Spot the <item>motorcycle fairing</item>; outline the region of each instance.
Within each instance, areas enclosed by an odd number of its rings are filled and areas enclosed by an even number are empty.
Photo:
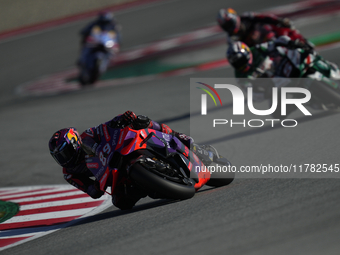
[[[101,124],[98,128],[101,137],[101,141],[97,148],[99,148],[96,156],[87,156],[86,159],[87,166],[89,169],[100,183],[100,189],[105,190],[108,185],[109,180],[112,179],[112,185],[114,185],[116,179],[119,171],[117,168],[111,168],[110,164],[109,164],[115,153],[118,153],[122,156],[126,156],[138,150],[148,150],[164,158],[171,157],[179,154],[186,168],[185,171],[191,174],[189,176],[195,180],[195,189],[197,190],[203,186],[210,179],[210,175],[209,171],[204,171],[205,167],[200,159],[176,137],[153,129],[148,129],[136,130],[126,127],[123,129],[109,127],[105,124]]]

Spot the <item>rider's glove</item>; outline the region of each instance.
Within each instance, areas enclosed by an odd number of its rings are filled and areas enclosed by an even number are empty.
[[[169,126],[165,124],[161,124],[161,132],[168,134],[170,134],[177,137],[178,138],[180,138],[180,135],[184,135],[185,137],[185,135],[176,131],[172,130]]]
[[[130,111],[127,111],[123,114],[122,114],[120,123],[122,124],[120,125],[127,126],[133,123],[137,118],[137,117],[134,112]]]
[[[161,124],[161,132],[168,134],[173,134],[174,131],[167,125],[165,124]]]

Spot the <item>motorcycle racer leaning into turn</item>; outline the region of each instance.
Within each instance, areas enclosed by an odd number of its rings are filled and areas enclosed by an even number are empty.
[[[64,178],[67,182],[86,193],[94,199],[100,198],[105,193],[100,190],[98,180],[95,180],[93,175],[86,165],[85,155],[96,155],[96,152],[100,150],[99,146],[101,137],[97,126],[88,129],[80,135],[76,129],[72,127],[59,130],[53,134],[49,141],[49,147],[50,153],[57,163],[63,167]],[[117,116],[105,124],[113,128],[123,128],[127,126],[136,130],[140,129],[149,128],[177,137],[183,144],[189,148],[201,159],[204,164],[208,164],[212,162],[224,163],[227,160],[219,155],[216,149],[210,145],[197,145],[190,136],[175,131],[165,124],[160,124],[149,119],[148,117],[141,115],[136,116],[134,112],[130,111],[126,111],[125,113]],[[123,210],[132,208],[138,200],[146,196],[145,192],[132,184],[125,176],[121,175],[118,179],[115,190],[112,193],[112,201],[115,206]]]
[[[119,44],[121,44],[121,26],[114,17],[113,13],[106,11],[102,11],[104,12],[100,12],[95,20],[91,22],[83,28],[80,32],[81,41],[80,44],[80,56],[78,60],[77,61],[77,65],[79,66],[83,65],[86,61],[86,57],[92,50],[92,48],[86,46],[87,42],[87,39],[88,41],[90,36],[95,30],[96,32],[103,31],[110,32],[114,33],[117,39]],[[91,38],[90,41],[91,43]]]
[[[230,64],[234,69],[234,74],[237,81],[242,90],[246,91],[248,87],[253,87],[253,101],[260,101],[271,98],[271,88],[276,87],[288,86],[290,84],[283,84],[282,78],[300,78],[308,68],[308,60],[312,59],[316,62],[324,62],[322,66],[328,76],[338,80],[340,76],[340,69],[336,64],[324,59],[314,50],[303,43],[291,39],[287,36],[281,36],[275,40],[263,43],[250,47],[241,41],[231,42],[227,50],[226,56]],[[288,63],[286,57],[292,55],[301,57],[296,57],[297,61],[301,61],[303,63],[297,63],[295,67]],[[257,78],[272,78],[267,80],[257,80]],[[289,112],[293,111],[294,105],[288,105],[293,107]],[[285,79],[286,82],[292,81],[289,79]],[[299,53],[295,52],[296,49]]]
[[[289,36],[292,40],[296,40],[306,45],[311,48],[314,46],[294,28],[289,18],[281,18],[272,14],[260,14],[252,12],[246,12],[240,15],[238,15],[236,11],[231,8],[226,9],[220,9],[217,16],[217,21],[219,25],[228,35],[227,39],[231,38],[234,40],[245,42],[250,47],[268,41],[274,40],[280,36],[285,35]]]

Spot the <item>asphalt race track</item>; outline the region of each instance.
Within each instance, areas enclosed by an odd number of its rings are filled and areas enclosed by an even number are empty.
[[[339,179],[302,178],[276,179],[247,179],[237,178],[230,186],[215,189],[205,188],[192,199],[184,201],[174,201],[142,199],[132,211],[123,212],[113,207],[72,226],[4,251],[0,254],[157,254],[290,254],[339,254],[340,250],[340,186]],[[127,110],[132,110],[139,114],[144,114],[157,121],[164,121],[175,130],[189,133],[189,90],[190,77],[203,78],[232,77],[231,68],[210,70],[188,75],[177,76],[120,86],[95,89],[91,88],[55,96],[21,97],[13,93],[17,86],[42,76],[61,71],[74,65],[78,54],[78,31],[88,21],[83,21],[24,36],[0,41],[0,75],[1,79],[0,112],[1,145],[0,149],[1,187],[36,185],[65,184],[61,170],[49,154],[47,144],[52,133],[63,127],[74,126],[80,131],[106,121]],[[340,120],[338,111],[327,112],[312,110],[313,116],[307,119],[301,112],[294,112],[291,117],[299,120],[299,124],[293,131],[282,128],[257,130],[247,128],[243,130],[225,129],[225,134],[212,140],[204,140],[196,142],[211,142],[230,159],[234,165],[257,165],[268,162],[278,165],[313,163],[339,164],[339,131]],[[123,49],[129,48],[212,24],[219,8],[232,7],[238,11],[257,11],[276,6],[273,1],[234,1],[173,0],[149,5],[115,14],[123,27]],[[334,16],[301,25],[300,29],[307,37],[336,31],[339,18]],[[340,64],[340,49],[336,47],[320,52],[325,58]],[[230,107],[225,111],[226,119],[233,113]],[[295,1],[279,1],[282,5]]]

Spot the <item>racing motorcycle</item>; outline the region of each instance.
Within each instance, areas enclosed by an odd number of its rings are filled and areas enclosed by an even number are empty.
[[[94,156],[87,156],[86,160],[88,169],[92,172],[100,184],[100,190],[105,191],[110,185],[112,194],[114,194],[118,178],[120,174],[130,179],[133,183],[146,192],[149,196],[153,198],[178,199],[182,200],[192,198],[197,190],[201,188],[205,185],[216,187],[227,185],[233,181],[235,173],[229,172],[218,172],[210,173],[200,159],[187,147],[178,139],[174,136],[151,129],[134,130],[128,126],[122,129],[109,127],[107,124],[101,124],[98,128],[102,135],[101,142],[97,148],[101,148],[99,152]],[[230,161],[226,161],[227,163],[224,168],[231,167]]]
[[[119,51],[119,47],[118,38],[116,32],[112,31],[103,31],[98,27],[94,27],[91,32],[91,34],[87,37],[83,47],[81,53],[79,64],[79,82],[83,85],[92,84],[96,82],[102,74],[106,72],[110,62],[113,58]]]
[[[301,49],[302,48],[294,49],[288,49],[284,47],[277,47],[278,52],[282,57],[278,66],[279,67],[276,71],[276,75],[280,77],[291,78],[298,77],[297,81],[292,82],[287,86],[299,86],[308,89],[311,93],[311,100],[308,104],[316,106],[320,109],[331,109],[340,107],[340,71],[337,65],[326,60],[314,51]]]
[[[265,58],[263,62],[257,69],[257,74],[251,82],[256,91],[265,91],[265,98],[271,98],[270,92],[273,87],[301,87],[305,88],[311,92],[311,100],[306,104],[313,108],[326,110],[340,107],[340,71],[337,65],[326,60],[311,48],[301,44],[292,48],[289,46],[285,46],[278,44],[272,52]],[[280,118],[281,104],[279,95],[279,100],[277,109],[272,115],[276,118]],[[290,113],[297,108],[293,105],[286,105],[291,107]],[[288,95],[293,98],[298,98],[297,93]],[[267,45],[262,47],[270,47],[266,43],[260,45]],[[268,79],[255,79],[257,78],[270,78]]]

